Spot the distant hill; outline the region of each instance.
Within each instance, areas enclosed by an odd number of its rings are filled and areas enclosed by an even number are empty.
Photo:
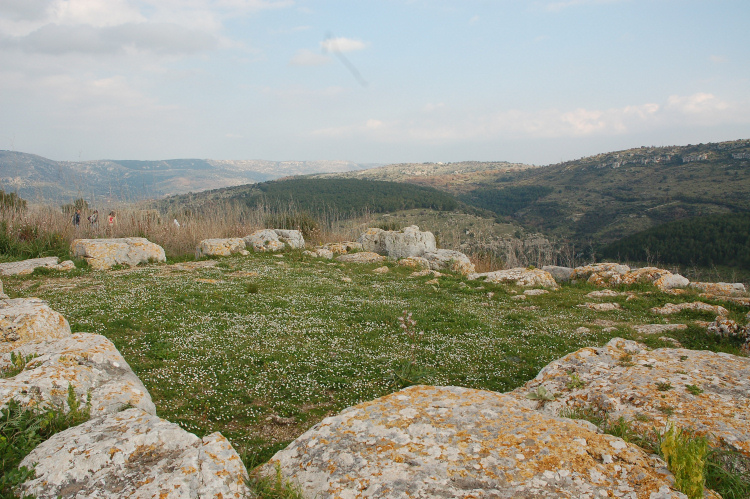
[[[457,195],[461,201],[492,211],[505,220],[519,223],[530,231],[539,231],[583,245],[603,246],[621,238],[670,221],[717,213],[733,213],[750,211],[750,139],[729,142],[663,147],[644,147],[598,155],[542,167],[519,164],[470,162],[446,164],[396,165],[342,174],[332,174],[325,177],[385,178],[422,185],[429,185]]]
[[[250,207],[263,206],[272,211],[285,211],[291,209],[305,211],[315,215],[332,214],[344,218],[360,216],[366,211],[373,213],[380,213],[421,208],[442,211],[454,210],[459,207],[459,203],[453,195],[436,189],[402,183],[346,178],[310,178],[305,177],[287,179],[189,194],[170,197],[155,203],[156,207],[163,211],[176,210],[186,208],[199,211],[204,206],[211,206],[218,201],[235,201]]]
[[[258,182],[287,176],[323,172],[338,172],[369,167],[374,165],[362,165],[346,161],[302,161],[222,160],[182,159],[158,161],[108,160],[78,162],[55,161],[36,155],[11,151],[0,151],[0,187],[8,192],[14,192],[33,203],[45,203],[59,204],[82,196],[90,202],[104,201],[132,201]]]
[[[605,258],[646,262],[650,261],[688,266],[712,267],[717,265],[750,269],[750,212],[739,214],[723,214],[692,218],[670,222],[624,238],[604,248],[601,252]]]

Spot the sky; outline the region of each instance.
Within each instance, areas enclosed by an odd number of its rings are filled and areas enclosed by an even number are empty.
[[[363,163],[478,161],[507,161],[543,165],[631,147],[691,144],[750,138],[750,1],[744,0],[69,0],[0,0],[0,149],[32,153],[56,160],[204,158],[208,159],[347,160]]]

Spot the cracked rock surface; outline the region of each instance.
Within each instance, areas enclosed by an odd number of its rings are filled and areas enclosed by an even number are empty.
[[[105,270],[119,264],[133,266],[151,261],[166,262],[164,248],[143,238],[131,237],[129,238],[89,239],[76,239],[71,244],[71,254],[75,257],[83,257],[94,270]]]
[[[227,440],[219,433],[214,433],[201,439],[173,424],[135,408],[118,413],[102,416],[57,434],[34,449],[22,462],[21,466],[29,466],[36,462],[36,478],[23,484],[23,492],[44,499],[62,497],[109,499],[123,498],[241,498],[248,492],[244,483],[246,472],[240,458]]]
[[[36,298],[0,299],[0,354],[7,353],[28,342],[66,337],[71,335],[69,323],[63,316],[49,307],[43,300]]]
[[[671,477],[662,461],[615,437],[598,433],[567,419],[555,417],[524,407],[510,396],[486,391],[455,387],[414,386],[372,401],[360,404],[322,421],[274,456],[260,471],[273,476],[277,463],[283,475],[301,487],[304,497],[329,498],[543,498],[547,497],[594,498],[615,490],[624,497],[656,499],[686,497],[671,488]]]

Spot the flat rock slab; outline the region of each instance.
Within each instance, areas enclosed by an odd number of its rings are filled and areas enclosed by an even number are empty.
[[[357,263],[375,263],[385,261],[386,257],[373,252],[364,251],[364,252],[353,253],[341,255],[335,258],[338,262]]]
[[[165,253],[162,247],[143,238],[132,238],[90,239],[76,239],[71,244],[71,254],[75,257],[85,258],[89,265],[95,270],[105,270],[117,265],[124,265],[135,266],[141,263],[162,262],[166,261]]]
[[[599,263],[575,268],[570,276],[571,280],[584,280],[591,284],[603,287],[625,284],[651,283],[663,291],[679,288],[683,288],[689,285],[689,280],[678,274],[674,274],[667,270],[654,267],[646,267],[638,269],[632,269],[628,266],[615,263]]]
[[[662,334],[666,332],[674,331],[679,330],[683,330],[687,329],[687,325],[683,324],[647,324],[643,325],[636,325],[632,328],[639,333],[649,335],[658,334]]]
[[[750,358],[706,351],[664,348],[652,350],[637,342],[615,338],[601,348],[583,348],[551,363],[543,369],[536,378],[510,393],[521,403],[531,407],[537,403],[524,398],[542,385],[551,393],[557,394],[555,400],[546,403],[540,410],[547,414],[556,415],[562,411],[576,407],[592,407],[607,410],[613,420],[623,417],[639,431],[645,434],[653,428],[664,429],[668,423],[684,428],[694,428],[698,433],[707,435],[715,443],[725,443],[750,457]],[[574,389],[567,388],[572,378],[570,373],[575,373],[584,385]],[[694,386],[703,391],[696,395],[692,394],[687,385]]]
[[[721,282],[717,283],[701,282],[690,283],[690,287],[700,290],[700,291],[714,295],[727,296],[736,296],[746,293],[746,289],[743,283],[729,283]]]
[[[670,488],[670,477],[661,460],[647,455],[639,448],[613,436],[600,434],[570,420],[550,416],[525,408],[511,397],[497,393],[456,387],[415,386],[345,410],[337,416],[326,418],[277,454],[260,471],[273,476],[277,463],[283,476],[298,484],[306,498],[525,498],[599,498],[614,490],[639,498],[685,498]]]
[[[538,269],[515,268],[513,269],[503,270],[485,273],[472,274],[468,276],[468,280],[475,280],[484,277],[487,282],[500,283],[508,283],[515,284],[522,287],[536,287],[538,286],[552,288],[557,288],[557,284],[552,275],[545,271]]]
[[[209,239],[201,240],[196,249],[195,254],[196,260],[205,256],[230,256],[234,254],[249,254],[246,249],[246,244],[243,238],[215,238]]]
[[[49,307],[43,300],[36,298],[0,299],[0,355],[9,352],[29,342],[62,338],[71,335],[69,323],[63,316]]]
[[[63,497],[109,499],[124,498],[221,498],[225,499],[246,497],[248,491],[243,481],[247,475],[241,460],[227,439],[219,433],[214,433],[201,439],[176,425],[137,409],[130,409],[119,413],[97,418],[57,434],[35,448],[22,462],[21,466],[30,466],[36,462],[36,478],[25,483],[22,488],[24,494],[32,494],[40,499]]]
[[[701,302],[692,302],[690,303],[684,303],[676,304],[668,303],[661,307],[655,307],[651,309],[651,312],[661,315],[670,315],[678,313],[684,310],[691,310],[695,311],[708,312],[714,315],[721,316],[728,316],[729,312],[726,308],[716,305],[712,305]]]
[[[67,409],[68,387],[72,386],[81,405],[85,405],[89,392],[91,396],[91,417],[106,413],[114,413],[127,406],[137,407],[151,414],[156,414],[155,407],[148,392],[110,340],[98,334],[78,333],[58,340],[26,343],[13,351],[16,356],[33,357],[27,362],[24,370],[12,378],[0,380],[0,407],[5,406],[12,398],[26,407],[52,405]],[[11,353],[0,355],[0,370],[9,367],[11,363]]]
[[[58,257],[47,257],[43,258],[30,259],[16,262],[0,263],[0,275],[24,275],[31,274],[35,269],[40,267],[63,271],[72,270],[76,267],[71,260],[60,263]]]

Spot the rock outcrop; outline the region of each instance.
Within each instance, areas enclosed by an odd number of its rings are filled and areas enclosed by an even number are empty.
[[[250,253],[246,250],[246,245],[244,239],[240,238],[215,238],[209,239],[201,240],[196,249],[194,258],[199,259],[206,256],[229,256],[235,254],[241,254],[246,255]]]
[[[708,294],[722,296],[737,296],[746,293],[746,289],[743,283],[729,283],[721,282],[717,283],[699,282],[692,282],[689,286]]]
[[[688,279],[678,274],[674,274],[667,270],[650,267],[646,267],[638,269],[632,269],[626,265],[614,263],[599,263],[575,268],[570,275],[570,279],[576,281],[584,280],[591,284],[604,287],[624,284],[651,283],[663,291],[686,287],[689,283]]]
[[[601,434],[575,422],[526,408],[509,396],[492,392],[455,387],[415,386],[350,408],[335,416],[326,418],[273,457],[260,471],[273,476],[277,464],[283,476],[299,485],[305,498],[433,498],[437,497],[468,498],[568,497],[585,498],[603,497],[612,491],[639,498],[685,498],[671,489],[670,475],[661,460],[647,454],[636,446],[610,435]]]
[[[284,250],[287,247],[294,249],[303,248],[305,244],[303,236],[301,232],[297,230],[273,229],[264,229],[252,233],[244,238],[246,246],[258,252],[272,252]]]
[[[36,298],[21,298],[0,300],[0,354],[4,354],[16,349],[29,342],[41,340],[52,340],[66,337],[72,334],[67,320],[61,314],[51,309],[43,300]]]
[[[137,407],[151,414],[155,414],[155,407],[146,389],[114,346],[111,341],[100,335],[83,333],[78,333],[58,340],[28,342],[12,351],[16,358],[24,359],[24,369],[14,377],[0,380],[0,408],[11,399],[18,400],[24,407],[55,406],[68,410],[68,387],[72,387],[81,405],[85,405],[90,394],[92,416],[107,413],[114,413],[128,406]],[[11,366],[11,353],[5,353],[0,358],[0,370]]]
[[[655,307],[651,309],[651,312],[661,315],[670,315],[678,313],[684,310],[690,310],[710,313],[714,315],[724,316],[728,316],[729,313],[727,309],[718,305],[712,305],[701,302],[693,302],[689,303],[683,303],[677,304],[667,303],[661,307]]]
[[[724,443],[750,457],[750,358],[706,351],[665,348],[650,351],[645,345],[632,341],[615,338],[602,348],[583,348],[547,365],[536,378],[509,394],[528,407],[536,407],[537,403],[527,399],[526,395],[543,385],[549,393],[555,394],[555,399],[546,403],[539,410],[550,415],[557,415],[571,409],[587,407],[607,411],[613,421],[623,416],[637,431],[646,433],[652,428],[665,428],[668,423],[685,428],[692,428],[700,434],[705,434],[716,444]],[[570,383],[574,373],[577,378],[574,386]]]
[[[331,259],[337,254],[347,254],[351,252],[362,251],[363,249],[362,245],[358,242],[346,241],[341,242],[329,243],[316,247],[315,249],[306,251],[303,253],[309,256]]]
[[[75,266],[74,262],[70,260],[64,261],[61,264],[58,257],[46,257],[42,258],[29,259],[21,261],[4,263],[0,263],[0,275],[22,275],[31,274],[35,269],[41,267],[53,270],[64,271],[74,270]]]
[[[542,270],[549,272],[557,282],[566,282],[570,280],[573,272],[573,268],[560,266],[543,266]]]
[[[491,272],[468,275],[468,280],[475,280],[484,277],[486,282],[501,283],[511,283],[523,287],[534,287],[538,286],[550,288],[557,288],[557,284],[554,278],[548,272],[538,269],[514,268],[515,269],[502,270]]]
[[[475,266],[466,255],[460,252],[446,249],[439,249],[437,250],[423,253],[421,257],[427,260],[430,268],[434,270],[442,270],[446,269],[464,275],[469,275],[475,273]]]
[[[88,262],[89,266],[95,270],[105,270],[117,265],[135,266],[141,263],[158,262],[166,262],[165,252],[162,247],[143,238],[132,237],[131,238],[95,239],[76,239],[71,244],[71,254],[75,257],[82,257]]]
[[[361,243],[364,250],[378,253],[385,254],[391,258],[396,259],[405,258],[415,256],[422,256],[427,252],[433,252],[437,250],[435,237],[431,232],[425,231],[420,231],[418,226],[415,225],[405,228],[400,231],[388,231],[377,228],[370,228],[359,237],[358,242]]]
[[[373,252],[364,251],[362,252],[353,253],[341,255],[335,258],[336,261],[352,263],[375,263],[385,261],[386,258],[383,256]]]
[[[124,497],[143,498],[243,498],[249,493],[244,483],[246,471],[239,457],[228,441],[220,433],[214,433],[201,439],[173,424],[134,407],[119,413],[99,417],[55,435],[35,448],[22,462],[21,466],[30,466],[35,463],[36,477],[23,485],[23,492],[42,499],[62,497],[117,499]]]

